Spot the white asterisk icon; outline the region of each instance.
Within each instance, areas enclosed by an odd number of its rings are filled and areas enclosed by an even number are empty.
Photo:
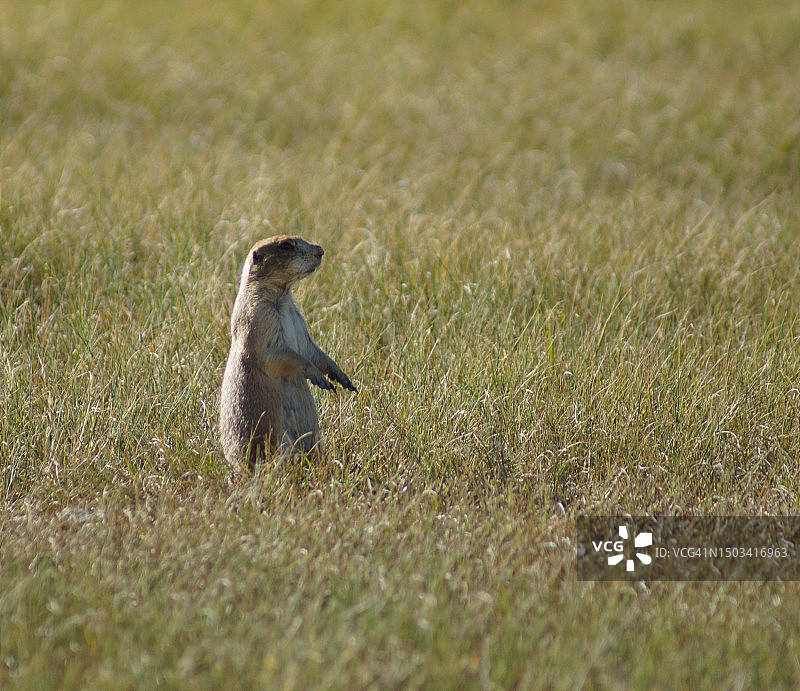
[[[638,549],[651,546],[653,541],[652,536],[652,532],[642,532],[637,534],[634,540],[634,547]],[[634,555],[645,565],[652,563],[652,557],[645,553],[641,553],[637,551]],[[624,558],[624,553],[621,552],[608,558],[608,565],[615,565],[621,562]],[[619,534],[623,541],[629,539],[629,532],[627,526],[619,526]],[[626,571],[633,572],[635,563],[633,559],[626,559]]]

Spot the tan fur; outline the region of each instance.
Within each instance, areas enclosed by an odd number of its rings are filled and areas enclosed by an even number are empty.
[[[319,437],[318,412],[306,379],[323,389],[335,389],[325,376],[351,390],[356,390],[339,366],[314,343],[291,293],[291,287],[297,281],[314,272],[321,262],[323,249],[298,237],[277,236],[257,242],[251,249],[244,264],[237,296],[231,318],[231,344],[221,389],[219,426],[224,455],[229,462],[252,467],[261,458],[281,447],[288,451],[312,451]]]

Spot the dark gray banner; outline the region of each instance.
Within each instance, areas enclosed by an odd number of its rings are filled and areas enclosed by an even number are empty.
[[[577,544],[577,580],[714,581],[800,581],[800,516],[714,517],[627,516],[579,516],[576,522]]]

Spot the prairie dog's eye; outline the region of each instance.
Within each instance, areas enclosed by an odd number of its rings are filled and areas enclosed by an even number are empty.
[[[261,261],[262,260],[262,256],[257,250],[253,252],[252,258],[252,262],[254,265],[258,265]]]
[[[294,248],[295,244],[294,242],[287,240],[283,241],[279,244],[279,249],[284,250],[290,250]]]

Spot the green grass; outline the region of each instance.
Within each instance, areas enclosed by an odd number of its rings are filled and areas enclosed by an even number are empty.
[[[0,4],[0,631],[0,686],[26,688],[410,687],[796,688],[800,683],[800,589],[793,583],[577,583],[573,518],[581,513],[800,514],[800,9],[790,2],[374,2],[66,2]],[[266,465],[252,478],[226,467],[216,440],[217,393],[228,345],[228,321],[243,256],[253,241],[278,232],[298,233],[326,247],[324,267],[297,290],[313,335],[360,387],[359,395],[319,395],[324,450],[315,464]]]

